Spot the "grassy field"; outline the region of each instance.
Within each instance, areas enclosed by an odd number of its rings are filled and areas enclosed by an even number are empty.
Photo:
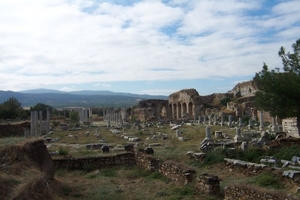
[[[53,155],[52,158],[58,158],[66,156],[80,157],[87,156],[102,156],[108,154],[103,154],[100,149],[90,150],[86,148],[86,144],[100,143],[104,140],[111,146],[115,146],[119,144],[124,145],[131,143],[122,137],[122,135],[140,137],[139,147],[143,148],[152,143],[161,143],[161,146],[154,147],[154,155],[162,161],[171,160],[185,164],[195,169],[198,175],[205,173],[216,175],[221,179],[221,191],[226,186],[235,184],[246,183],[285,193],[290,193],[295,191],[295,185],[282,182],[269,174],[263,174],[259,176],[251,176],[230,170],[222,161],[224,157],[223,150],[219,149],[207,155],[207,159],[204,163],[200,163],[194,160],[189,159],[186,155],[187,151],[191,151],[200,152],[199,148],[201,142],[205,137],[205,126],[196,124],[194,125],[183,125],[180,129],[185,141],[178,140],[175,136],[175,130],[171,130],[170,124],[164,124],[163,128],[149,127],[142,130],[132,129],[123,130],[119,128],[120,133],[116,134],[104,126],[91,127],[86,126],[79,130],[74,131],[54,129],[52,134],[45,137],[59,138],[56,142],[46,143],[49,152],[58,152],[58,155]],[[57,199],[146,199],[206,199],[210,200],[217,199],[223,199],[222,195],[212,196],[201,194],[197,194],[194,189],[195,183],[192,183],[185,186],[177,185],[173,182],[167,179],[157,172],[151,173],[136,167],[113,167],[115,168],[89,171],[74,171],[58,170],[55,174],[55,179],[52,183]],[[214,139],[214,131],[222,131],[232,138],[235,134],[235,130],[226,127],[212,126],[210,131]],[[25,139],[21,138],[4,138],[0,140],[0,146],[11,145]],[[155,135],[159,136],[158,132],[167,134],[168,138],[163,140],[159,137],[155,140],[148,139]],[[114,154],[118,152],[112,148],[109,154]],[[96,132],[101,135],[97,139]],[[90,136],[85,136],[88,130]],[[254,154],[254,158],[260,155]],[[73,138],[76,135],[78,139]],[[245,157],[251,155],[242,155]]]

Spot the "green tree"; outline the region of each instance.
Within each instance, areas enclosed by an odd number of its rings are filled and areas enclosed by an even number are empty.
[[[283,72],[280,72],[280,68],[277,68],[270,70],[266,64],[264,63],[262,71],[258,72],[253,79],[259,90],[256,93],[255,103],[258,108],[267,111],[269,111],[272,116],[278,116],[281,118],[296,117],[297,122],[298,133],[300,137],[300,61],[299,63],[300,57],[300,38],[292,45],[293,53],[286,53],[284,47],[281,47],[278,54],[282,58],[283,68]]]
[[[0,117],[6,119],[14,119],[21,116],[20,115],[20,114],[23,109],[21,106],[21,104],[16,98],[12,97],[2,103],[1,105],[0,103]]]
[[[33,107],[30,108],[31,111],[42,111],[43,115],[43,119],[46,119],[47,115],[47,110],[49,110],[50,114],[53,110],[53,107],[50,106],[42,103],[39,103],[37,104]]]

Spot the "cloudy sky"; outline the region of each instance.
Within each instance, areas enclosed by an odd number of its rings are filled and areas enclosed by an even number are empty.
[[[226,92],[233,88],[235,84],[252,79],[256,72],[261,71],[264,61],[271,68],[282,67],[278,51],[282,45],[291,52],[291,46],[300,36],[300,16],[299,12],[300,0],[206,0],[0,0],[0,90],[10,90],[17,91],[41,88],[53,89],[65,91],[88,90],[108,90],[116,92],[127,92],[143,94],[159,94],[168,95],[181,89],[194,88],[202,95],[220,92]]]

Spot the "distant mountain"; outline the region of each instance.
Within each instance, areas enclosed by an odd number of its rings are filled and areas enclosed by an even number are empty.
[[[66,93],[63,91],[49,89],[39,88],[41,89],[35,89],[29,90],[19,91],[21,93],[38,94],[49,93]]]
[[[33,106],[39,103],[47,104],[53,107],[58,108],[70,106],[78,106],[87,107],[91,106],[108,107],[126,107],[133,106],[137,105],[140,100],[153,99],[167,99],[167,96],[157,95],[143,95],[127,93],[117,93],[109,91],[91,91],[87,90],[83,91],[65,92],[56,90],[42,89],[36,89],[34,90],[29,90],[17,92],[9,91],[0,91],[0,103],[5,101],[11,97],[14,97],[22,103],[22,106]]]

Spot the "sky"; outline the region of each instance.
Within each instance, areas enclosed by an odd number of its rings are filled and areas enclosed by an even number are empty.
[[[197,90],[200,95],[206,95],[214,93],[224,93],[232,89],[237,83],[252,80],[256,72],[261,70],[264,62],[271,68],[282,67],[281,59],[278,55],[279,48],[283,46],[288,51],[292,51],[291,46],[300,36],[300,0],[146,0],[0,0],[0,90],[6,90],[19,91],[42,88],[66,91],[91,90],[107,90],[117,92],[126,92],[139,94],[162,95],[169,95],[180,90],[193,88]]]

